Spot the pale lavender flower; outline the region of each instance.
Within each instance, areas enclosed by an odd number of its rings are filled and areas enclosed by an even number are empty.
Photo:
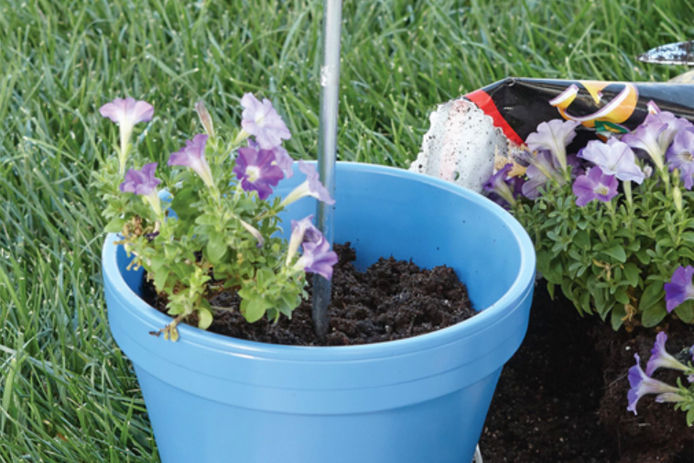
[[[664,288],[666,295],[666,308],[668,312],[672,312],[675,308],[687,300],[694,300],[694,284],[692,284],[692,276],[694,276],[694,267],[690,266],[679,266],[674,272],[670,282],[664,284]]]
[[[269,100],[264,98],[261,103],[252,93],[245,93],[240,101],[244,109],[242,113],[242,127],[244,131],[254,136],[262,149],[270,149],[281,144],[283,139],[287,139],[291,138],[291,134],[283,121]]]
[[[122,127],[127,126],[131,127],[140,122],[146,122],[152,119],[154,109],[152,105],[144,101],[136,100],[130,96],[124,99],[118,97],[111,102],[107,103],[100,107],[99,111],[102,116],[108,118]]]
[[[671,145],[667,151],[666,157],[670,172],[677,168],[686,189],[691,190],[694,185],[694,127],[688,127],[677,132],[674,137]]]
[[[125,175],[124,183],[123,181],[119,187],[121,192],[128,192],[145,196],[150,194],[156,190],[156,186],[161,183],[161,180],[155,177],[155,172],[157,165],[156,161],[153,163],[149,163],[144,165],[141,170],[129,169]]]
[[[566,172],[567,165],[566,152],[566,147],[574,138],[576,134],[576,128],[581,124],[576,121],[566,121],[559,119],[554,119],[547,122],[543,122],[538,125],[536,132],[530,133],[526,139],[526,143],[529,148],[534,151],[539,150],[549,150],[554,156],[558,163],[562,173]]]
[[[688,367],[680,362],[675,357],[668,353],[665,347],[665,344],[667,340],[667,334],[664,332],[659,332],[656,336],[656,340],[651,351],[651,356],[648,361],[646,367],[646,375],[650,376],[660,367],[683,371],[687,371]]]
[[[292,230],[289,241],[287,255],[285,262],[288,266],[296,254],[300,245],[305,241],[314,242],[318,242],[322,236],[321,232],[313,224],[313,215],[310,215],[298,221],[292,220],[291,225]]]
[[[626,143],[633,148],[642,150],[646,152],[658,170],[663,169],[665,152],[672,141],[675,135],[680,130],[693,125],[684,118],[680,118],[669,112],[663,111],[655,114],[650,114],[645,118],[644,122],[631,132],[622,136],[622,141]]]
[[[333,267],[338,262],[338,257],[336,253],[330,249],[330,243],[323,237],[317,242],[305,242],[302,244],[303,254],[296,264],[303,266],[305,272],[318,274],[327,280],[332,279]]]
[[[534,153],[523,151],[516,154],[516,158],[522,165],[527,165],[526,174],[527,180],[521,184],[521,191],[523,195],[530,199],[535,199],[540,196],[539,189],[545,185],[550,179],[560,184],[564,184],[564,179],[559,170],[560,169],[550,151],[542,149]]]
[[[209,165],[206,160],[205,155],[205,149],[208,135],[204,134],[196,134],[192,140],[185,141],[185,147],[178,151],[171,154],[168,161],[169,166],[175,165],[188,167],[194,170],[209,188],[214,188],[214,183]]]
[[[609,202],[617,193],[618,182],[615,176],[611,175],[604,175],[599,166],[595,166],[589,169],[588,173],[577,177],[573,185],[572,189],[577,198],[576,205],[583,206],[595,199],[604,202]]]
[[[149,163],[144,165],[141,170],[130,169],[126,172],[124,180],[119,186],[120,191],[132,193],[143,196],[146,201],[150,203],[153,208],[158,215],[161,213],[160,200],[156,187],[161,183],[161,180],[155,177],[155,171],[157,166],[157,162]]]
[[[276,185],[284,176],[281,168],[274,164],[275,158],[275,153],[271,150],[257,149],[250,147],[239,148],[235,166],[233,171],[241,182],[242,188],[246,191],[256,191],[261,200],[268,198],[272,192],[272,187]]]
[[[299,199],[307,196],[311,196],[327,204],[331,205],[335,203],[330,194],[320,181],[318,172],[313,164],[304,163],[303,161],[298,161],[298,169],[306,175],[306,180],[289,193],[282,202],[282,206],[284,207]]]
[[[309,216],[299,221],[292,221],[292,233],[290,237],[289,246],[286,262],[287,266],[296,254],[299,244],[301,244],[303,252],[301,256],[294,265],[295,268],[302,269],[306,272],[318,274],[328,280],[332,279],[333,267],[338,261],[337,254],[330,249],[330,244],[318,229],[312,224],[312,216]]]
[[[508,163],[495,173],[484,183],[483,188],[486,191],[490,193],[490,198],[502,206],[506,206],[506,204],[513,206],[516,202],[514,190],[517,190],[517,177],[514,179],[507,176],[509,172],[513,167],[513,163]]]
[[[636,163],[634,151],[627,144],[620,141],[615,138],[611,138],[605,143],[595,139],[591,141],[579,152],[578,156],[591,162],[600,167],[604,174],[615,175],[619,180],[626,181],[632,181],[639,184],[643,182],[645,175],[641,169]]]
[[[628,370],[628,378],[630,385],[630,389],[627,394],[628,402],[627,410],[637,414],[636,407],[638,402],[641,397],[647,394],[659,394],[655,401],[664,402],[669,402],[678,401],[682,399],[678,394],[679,390],[675,387],[661,381],[653,379],[642,370],[638,354],[633,354],[637,363]]]
[[[151,121],[154,109],[152,105],[144,101],[136,100],[130,96],[124,99],[118,97],[112,101],[101,106],[99,111],[102,116],[108,118],[119,125],[120,145],[120,149],[119,158],[121,173],[124,172],[127,155],[127,147],[134,127],[137,123]]]

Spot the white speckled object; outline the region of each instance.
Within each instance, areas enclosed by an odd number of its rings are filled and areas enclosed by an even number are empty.
[[[410,166],[409,170],[441,178],[478,192],[482,192],[482,186],[492,174],[495,154],[503,156],[507,154],[509,142],[501,130],[493,125],[491,118],[470,101],[460,98],[440,105],[430,116],[430,128],[424,136],[420,153]]]

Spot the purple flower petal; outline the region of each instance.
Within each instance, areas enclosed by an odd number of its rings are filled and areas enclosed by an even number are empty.
[[[119,186],[121,192],[128,192],[145,196],[151,195],[155,191],[157,186],[161,183],[160,179],[154,177],[157,164],[156,162],[153,163],[145,164],[141,170],[130,169],[126,172],[124,181]]]
[[[637,363],[628,370],[628,377],[630,388],[627,395],[628,401],[628,405],[627,410],[637,414],[636,407],[639,399],[646,394],[661,394],[676,393],[680,391],[677,388],[661,381],[650,378],[642,369],[640,365],[640,359],[637,353],[633,355]]]
[[[603,174],[599,166],[594,166],[585,174],[577,177],[572,187],[573,193],[577,196],[576,205],[583,207],[594,199],[604,202],[610,201],[617,193],[618,182],[615,176]]]
[[[254,136],[262,149],[268,150],[280,145],[282,141],[291,138],[291,134],[283,121],[268,99],[264,99],[261,103],[252,93],[245,93],[240,101],[244,109],[242,113],[242,128],[247,132]]]
[[[250,146],[239,148],[235,166],[233,171],[241,182],[242,188],[246,191],[256,191],[261,200],[267,199],[272,192],[272,187],[276,185],[284,176],[281,168],[274,164],[275,160],[275,152],[271,150],[257,149]]]
[[[679,130],[693,126],[688,120],[675,116],[672,112],[662,111],[655,114],[650,114],[645,118],[644,122],[631,132],[622,136],[622,141],[626,143],[633,148],[645,151],[651,159],[656,167],[660,170],[664,165],[664,158],[666,150]]]
[[[314,197],[321,201],[331,205],[335,203],[327,189],[324,187],[319,178],[319,174],[313,164],[304,163],[303,161],[299,161],[298,166],[299,170],[306,175],[306,180],[308,184],[309,195]]]
[[[676,359],[675,357],[668,353],[665,347],[665,344],[667,340],[667,334],[664,332],[659,332],[656,336],[656,340],[651,351],[651,356],[647,363],[645,373],[650,377],[658,368],[663,367],[683,371],[687,371],[687,367]]]
[[[303,254],[295,264],[296,267],[301,268],[306,272],[315,273],[319,274],[330,281],[332,276],[334,263],[337,263],[338,258],[336,253],[330,249],[330,244],[316,227],[312,223],[313,216],[310,215],[299,221],[291,221],[292,231],[289,242],[289,247],[286,261],[287,265],[291,262],[300,244],[303,250]]]
[[[694,284],[692,284],[692,276],[694,276],[694,267],[690,266],[683,267],[679,266],[674,272],[670,282],[664,284],[666,307],[668,313],[672,312],[675,308],[681,304],[686,300],[694,300]]]
[[[614,138],[610,138],[607,143],[596,140],[590,141],[579,153],[579,157],[590,161],[601,168],[602,172],[609,175],[614,175],[619,179],[623,181],[632,181],[639,184],[643,182],[645,175],[639,166],[636,164],[635,155],[631,148],[626,144]]]
[[[672,144],[667,152],[666,157],[670,172],[678,168],[682,180],[686,189],[691,190],[694,185],[694,127],[689,127],[677,132],[674,137]]]
[[[306,241],[302,244],[303,253],[299,261],[306,272],[319,274],[328,281],[332,278],[333,266],[338,262],[338,257],[336,253],[330,249],[330,243],[321,235],[320,240],[316,242]]]
[[[120,125],[126,125],[133,126],[140,122],[151,121],[154,109],[152,105],[144,101],[136,100],[130,96],[124,99],[117,98],[110,102],[103,105],[99,110],[100,114],[105,117]]]
[[[564,178],[560,172],[560,168],[549,150],[543,149],[533,153],[528,153],[521,157],[528,165],[526,172],[527,181],[522,184],[522,194],[530,199],[535,199],[540,196],[539,189],[545,185],[551,179],[560,184],[564,184]]]
[[[196,134],[191,141],[185,141],[185,147],[178,151],[171,154],[168,161],[168,166],[184,166],[193,169],[210,188],[214,185],[210,169],[205,157],[205,149],[208,135],[204,134]]]
[[[520,178],[516,177],[512,178],[507,177],[508,173],[513,167],[513,163],[507,163],[499,170],[491,176],[483,186],[484,190],[490,193],[490,198],[502,206],[515,205],[517,193],[520,189]]]
[[[574,138],[576,134],[576,128],[581,124],[576,121],[566,121],[559,119],[555,119],[547,122],[543,122],[538,125],[536,132],[530,133],[526,139],[527,146],[532,150],[549,150],[558,162],[559,168],[563,173],[566,169],[567,164],[566,157],[566,147]]]
[[[274,154],[274,164],[278,166],[282,171],[284,175],[284,178],[290,178],[294,175],[293,166],[294,161],[288,153],[287,150],[280,146],[275,146],[271,150]],[[257,150],[260,149],[259,144],[254,140],[249,138],[248,142],[248,146],[253,148]]]

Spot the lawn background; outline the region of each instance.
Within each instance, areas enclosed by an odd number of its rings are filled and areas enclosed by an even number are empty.
[[[160,0],[0,0],[0,462],[155,462],[159,459],[132,367],[113,342],[106,323],[99,262],[102,235],[101,202],[90,190],[90,173],[112,154],[117,135],[115,126],[98,114],[98,107],[116,97],[132,96],[155,104],[155,118],[137,128],[137,148],[160,163],[200,129],[192,105],[204,98],[220,131],[239,124],[239,96],[249,91],[271,99],[285,118],[293,135],[287,146],[294,158],[317,157],[321,1],[295,0],[172,1]],[[694,4],[689,1],[558,1],[345,0],[344,7],[339,135],[339,159],[407,167],[415,157],[435,105],[508,76],[651,81],[664,81],[687,69],[643,64],[636,61],[637,54],[662,43],[694,38]]]

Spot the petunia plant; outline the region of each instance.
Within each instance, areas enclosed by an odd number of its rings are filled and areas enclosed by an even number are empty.
[[[282,224],[277,216],[286,206],[307,196],[332,204],[333,199],[321,183],[314,164],[299,162],[298,169],[307,179],[283,198],[272,193],[280,181],[293,175],[293,160],[281,143],[292,137],[283,120],[268,99],[259,100],[249,92],[241,98],[242,114],[241,127],[227,138],[215,131],[212,118],[201,101],[194,107],[204,130],[183,143],[182,147],[169,155],[166,167],[141,159],[131,144],[132,133],[136,124],[152,121],[154,109],[149,103],[131,98],[117,99],[100,107],[100,113],[118,124],[120,141],[116,147],[117,157],[108,159],[95,178],[106,205],[103,214],[107,221],[106,231],[118,233],[119,241],[133,258],[131,268],[143,267],[156,292],[167,301],[167,312],[174,317],[172,322],[161,330],[165,337],[176,340],[178,336],[177,325],[182,321],[194,322],[201,328],[208,329],[217,312],[237,309],[212,305],[209,301],[221,291],[237,292],[241,302],[238,309],[249,323],[265,317],[275,321],[282,315],[289,317],[305,296],[306,272],[317,273],[329,280],[338,257],[330,248],[330,244],[313,224],[311,216],[291,223],[291,235],[288,241],[278,237]]]
[[[686,421],[689,427],[694,425],[694,367],[692,363],[694,352],[694,346],[684,349],[673,355],[666,350],[667,334],[660,331],[656,336],[656,340],[651,351],[651,355],[646,365],[645,370],[641,367],[639,355],[634,353],[636,364],[629,369],[628,376],[630,388],[627,394],[627,410],[637,414],[637,403],[645,395],[653,394],[657,403],[673,403],[676,408],[686,413]],[[678,371],[686,378],[686,384],[681,377],[677,379],[676,386],[652,377],[658,368],[663,368]]]
[[[581,313],[597,314],[617,329],[622,326],[655,326],[668,316],[676,316],[688,323],[694,322],[694,194],[694,124],[684,118],[660,109],[652,102],[648,105],[650,112],[638,127],[627,133],[602,132],[584,145],[577,143],[578,122],[558,119],[541,123],[518,150],[497,163],[497,169],[484,187],[491,197],[511,210],[528,231],[536,246],[538,271],[546,280],[551,294],[559,287]]]

